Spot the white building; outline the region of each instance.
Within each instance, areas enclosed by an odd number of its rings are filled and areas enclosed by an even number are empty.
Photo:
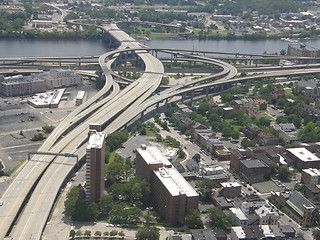
[[[244,213],[240,208],[231,208],[229,209],[231,212],[231,217],[235,220],[235,224],[241,226],[247,226],[248,224],[248,219]]]
[[[52,88],[65,87],[77,85],[81,83],[82,81],[82,76],[78,74],[71,70],[57,69],[53,69],[55,70],[50,70],[50,72],[48,73],[44,73],[39,76],[40,77],[44,79],[48,88]]]
[[[246,215],[251,214],[257,209],[266,204],[265,200],[260,200],[262,201],[245,202],[244,201],[241,205],[241,209]]]
[[[277,225],[280,218],[279,214],[270,207],[268,207],[264,205],[259,208],[255,210],[255,213],[258,217],[259,221],[259,225]]]
[[[201,170],[204,175],[208,176],[212,175],[223,174],[224,170],[222,167],[218,166],[202,166]]]

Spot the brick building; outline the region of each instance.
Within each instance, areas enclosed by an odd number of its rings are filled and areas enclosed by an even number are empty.
[[[310,168],[315,168],[319,169],[320,167],[320,158],[318,157],[314,154],[309,151],[305,148],[290,148],[292,149],[287,149],[287,153],[288,157],[292,159],[296,168],[297,168],[300,170]]]
[[[180,224],[184,223],[185,216],[190,209],[198,209],[199,195],[192,187],[172,165],[167,159],[163,157],[160,151],[156,147],[143,145],[138,149],[136,151],[136,175],[144,179],[148,180],[151,186],[152,201],[155,209],[159,212],[160,216],[164,217],[171,225]]]
[[[266,176],[271,174],[271,167],[259,160],[241,160],[240,163],[240,172],[242,176],[246,181],[254,183],[264,181]]]
[[[303,169],[301,175],[301,182],[305,184],[309,184],[316,185],[320,184],[320,170],[318,169],[308,168],[310,169]]]
[[[97,124],[90,124],[89,131],[89,140],[88,145],[86,149],[86,183],[85,187],[86,195],[86,201],[98,202],[102,196],[104,192],[104,176],[105,154],[105,137],[104,133],[100,132],[102,128]]]

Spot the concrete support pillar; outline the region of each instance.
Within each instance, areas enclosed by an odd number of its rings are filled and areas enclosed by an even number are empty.
[[[182,100],[182,104],[186,98],[186,93],[183,93],[182,95],[181,102]]]
[[[159,112],[159,104],[160,106],[159,102],[157,103],[156,104],[156,112]]]
[[[141,117],[140,116],[141,121],[144,121],[144,111],[142,111],[140,115]]]
[[[209,94],[209,87],[207,87],[205,88],[206,96],[207,98]]]
[[[194,91],[191,91],[191,101],[193,101],[194,95]]]

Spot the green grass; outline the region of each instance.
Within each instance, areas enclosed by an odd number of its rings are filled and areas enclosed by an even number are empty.
[[[244,126],[237,125],[237,123],[232,119],[225,119],[224,121],[230,124],[231,126],[232,124],[232,127],[236,130],[240,131]]]

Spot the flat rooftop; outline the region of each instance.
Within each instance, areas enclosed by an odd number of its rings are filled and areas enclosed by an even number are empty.
[[[182,176],[175,168],[168,168],[162,167],[164,168],[159,168],[158,170],[154,170],[154,173],[167,189],[173,197],[174,196],[178,196],[182,194],[186,194],[187,197],[194,197],[198,196],[198,194],[193,188]]]
[[[242,186],[237,182],[223,182],[221,183],[220,183],[222,187],[226,187],[224,188],[231,187],[237,187]]]
[[[102,148],[104,143],[105,135],[103,132],[98,132],[95,130],[90,130],[90,134],[91,134],[89,138],[87,149],[96,148],[100,149],[101,148]]]
[[[147,164],[156,164],[163,163],[164,166],[172,166],[172,163],[165,157],[162,154],[158,148],[154,146],[146,146],[144,147],[146,148],[142,147],[135,150],[140,154]]]
[[[302,171],[307,173],[311,176],[320,176],[320,170],[318,169],[308,168],[310,169],[302,169]]]
[[[286,150],[302,161],[306,162],[315,161],[320,161],[320,159],[314,154],[305,148],[291,148]]]

